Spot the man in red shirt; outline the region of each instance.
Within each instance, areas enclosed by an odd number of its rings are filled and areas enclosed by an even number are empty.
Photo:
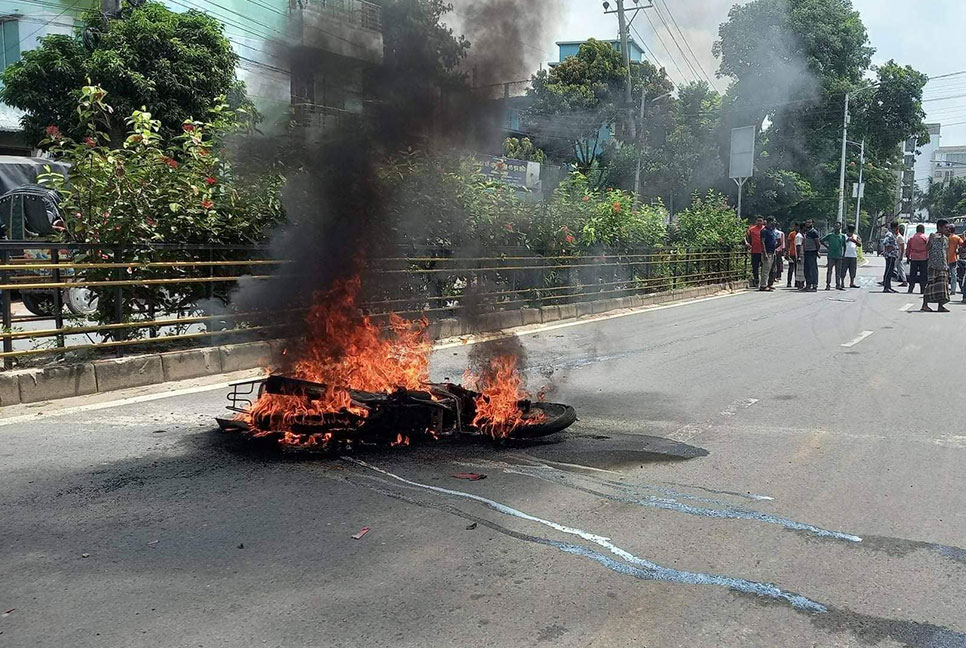
[[[921,286],[919,291],[924,292],[928,271],[928,238],[925,234],[925,226],[921,224],[916,227],[916,233],[908,239],[905,248],[905,255],[910,264],[910,271],[908,277],[908,294],[912,294],[917,283]]]
[[[956,234],[956,225],[948,225],[948,238],[947,261],[949,266],[950,278],[950,296],[955,295],[959,282],[957,274],[958,268],[958,251],[960,246],[963,242],[962,238]]]
[[[748,228],[745,238],[745,247],[750,249],[752,270],[753,276],[752,281],[752,285],[759,286],[759,273],[762,261],[762,255],[764,251],[763,244],[761,238],[761,232],[765,225],[764,219],[759,217],[754,224]]]

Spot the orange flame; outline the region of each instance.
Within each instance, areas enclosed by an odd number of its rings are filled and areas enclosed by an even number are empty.
[[[482,394],[475,399],[476,415],[472,424],[496,438],[506,437],[515,427],[534,422],[534,419],[525,419],[519,401],[530,399],[530,395],[524,387],[523,380],[518,370],[518,358],[513,355],[502,355],[491,358],[479,377],[467,371],[464,375],[464,382]]]
[[[258,437],[281,432],[280,444],[292,446],[323,446],[334,437],[331,433],[301,434],[293,431],[294,424],[344,414],[347,428],[353,427],[353,416],[365,417],[368,411],[353,404],[349,389],[378,393],[391,393],[401,388],[419,391],[428,381],[429,357],[433,346],[425,333],[429,323],[425,317],[413,322],[391,313],[387,327],[381,327],[360,310],[356,300],[362,284],[358,276],[335,284],[330,290],[314,294],[314,303],[306,318],[307,330],[305,342],[286,356],[297,358],[287,374],[322,386],[321,397],[309,399],[302,395],[263,394],[242,417]],[[524,417],[518,402],[529,397],[517,368],[517,358],[512,356],[494,357],[481,376],[464,375],[466,383],[482,395],[475,400],[477,412],[473,424],[496,438],[507,436],[516,426],[537,420]],[[409,445],[410,439],[400,433],[392,445]]]
[[[299,445],[327,442],[321,435],[300,435],[291,432],[292,423],[311,417],[346,412],[365,417],[367,411],[353,405],[348,389],[382,393],[388,393],[400,388],[417,389],[428,380],[428,369],[431,344],[424,332],[429,322],[424,318],[413,322],[393,314],[389,315],[389,335],[360,310],[356,301],[361,285],[359,277],[336,284],[330,291],[315,293],[313,305],[306,318],[307,328],[306,340],[291,371],[293,377],[324,385],[324,392],[321,398],[309,401],[302,397],[273,394],[263,394],[243,417],[253,429],[260,430],[260,422],[271,421],[271,432],[286,432],[282,444]]]

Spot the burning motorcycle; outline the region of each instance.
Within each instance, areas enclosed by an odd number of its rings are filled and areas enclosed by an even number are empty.
[[[236,383],[228,396],[229,410],[239,414],[233,419],[216,419],[222,430],[240,432],[249,438],[275,442],[284,449],[297,449],[321,452],[344,451],[363,447],[394,446],[464,437],[485,437],[510,440],[532,440],[561,432],[576,421],[575,409],[567,405],[522,399],[514,402],[510,417],[500,419],[489,407],[494,401],[486,395],[451,383],[428,383],[420,390],[399,388],[389,394],[349,389],[341,390],[347,399],[345,406],[335,411],[318,406],[331,398],[333,390],[325,385],[274,374],[266,379]],[[270,406],[257,406],[270,401]]]
[[[519,355],[497,350],[464,374],[463,383],[473,389],[447,382],[433,383],[428,380],[432,342],[426,334],[427,319],[409,320],[392,313],[379,322],[358,308],[359,277],[353,277],[317,294],[305,321],[305,335],[293,340],[283,354],[285,366],[267,378],[233,385],[228,407],[237,416],[217,421],[222,429],[240,432],[250,438],[274,441],[283,448],[317,451],[339,451],[368,446],[391,446],[469,436],[515,440],[532,439],[558,433],[577,421],[573,407],[532,400],[518,368]]]

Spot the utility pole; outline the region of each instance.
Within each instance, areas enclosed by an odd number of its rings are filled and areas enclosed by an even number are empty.
[[[859,233],[861,201],[864,193],[863,176],[865,157],[865,138],[863,138],[861,142],[860,165],[859,172],[857,198],[855,225],[856,232]]]
[[[845,93],[845,104],[841,153],[841,166],[840,175],[839,198],[837,222],[842,225],[844,221],[845,201],[845,190],[846,162],[848,139],[848,128],[850,120],[849,109],[849,105],[850,93]]]
[[[110,20],[116,17],[120,14],[120,8],[121,0],[101,0],[101,21],[103,29],[106,31]]]
[[[624,0],[616,0],[623,61],[626,70],[625,93],[625,101],[627,108],[630,138],[635,139],[637,135],[635,121],[633,112],[632,79],[630,52],[628,38],[629,26],[626,17],[624,5]],[[643,110],[643,95],[642,97],[642,112]]]
[[[646,98],[646,92],[643,88],[640,105],[639,122],[640,128],[638,142],[638,154],[635,172],[634,191],[637,196],[640,192],[640,187],[641,169],[643,158],[645,132],[644,125]],[[649,103],[653,104],[662,99],[670,96],[673,92],[667,92],[651,100]]]
[[[641,125],[641,136],[638,142],[638,151],[637,162],[635,166],[634,192],[636,201],[640,193],[641,168],[643,155],[643,132],[643,128],[645,113],[645,105],[646,93],[642,88],[642,93],[640,105],[639,122]]]

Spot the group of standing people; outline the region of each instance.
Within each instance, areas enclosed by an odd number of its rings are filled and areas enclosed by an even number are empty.
[[[958,289],[963,295],[963,303],[966,303],[966,292],[963,280],[966,273],[966,241],[956,233],[956,227],[941,219],[936,222],[937,231],[926,237],[924,225],[918,225],[915,233],[906,241],[900,233],[899,224],[893,221],[882,239],[882,253],[886,260],[886,267],[882,283],[885,292],[900,292],[892,288],[892,281],[901,270],[903,257],[910,263],[908,281],[904,275],[898,276],[902,281],[901,286],[908,286],[908,294],[912,293],[918,283],[921,287],[923,302],[920,311],[934,312],[929,304],[937,304],[939,312],[949,312],[945,306]]]
[[[851,224],[843,234],[841,224],[836,223],[832,231],[822,237],[816,229],[812,220],[796,224],[787,235],[781,231],[776,221],[759,218],[746,232],[745,243],[751,254],[753,284],[758,286],[759,291],[773,291],[775,282],[780,281],[783,271],[783,261],[787,260],[788,270],[787,288],[791,288],[793,281],[797,289],[804,292],[817,292],[819,284],[819,274],[818,263],[823,243],[827,248],[826,290],[830,290],[834,275],[836,290],[845,290],[845,276],[850,278],[849,288],[857,288],[855,281],[857,271],[858,251],[862,243]]]

